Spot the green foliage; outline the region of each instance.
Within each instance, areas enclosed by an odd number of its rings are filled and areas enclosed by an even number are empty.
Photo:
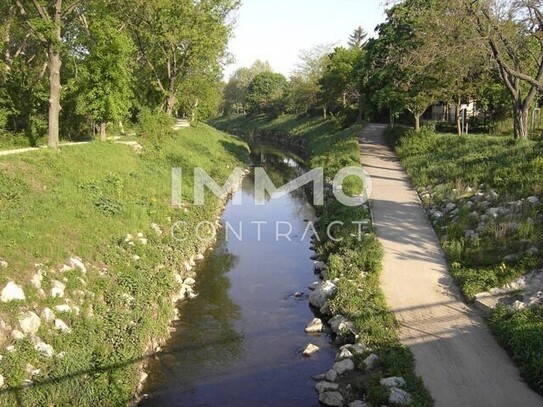
[[[358,103],[359,93],[360,92],[361,64],[364,53],[362,49],[358,47],[352,47],[347,49],[342,47],[338,47],[327,57],[326,64],[323,74],[319,82],[321,86],[321,97],[329,108],[333,111],[338,111]]]
[[[493,312],[488,319],[488,323],[498,340],[508,351],[515,362],[520,368],[521,373],[525,380],[535,389],[540,393],[543,393],[543,384],[541,380],[543,373],[543,337],[540,332],[543,332],[543,311],[540,307],[535,307],[515,312],[512,312],[503,307],[499,307]]]
[[[145,139],[149,140],[155,145],[168,138],[174,134],[173,127],[175,121],[172,116],[159,110],[153,111],[147,108],[143,108],[138,115],[138,130],[140,135]]]
[[[264,72],[255,76],[249,85],[247,97],[248,111],[252,114],[266,113],[271,117],[276,117],[285,112],[286,98],[288,83],[285,77],[281,74],[270,72]]]
[[[95,123],[105,123],[111,121],[118,122],[128,117],[132,102],[133,71],[132,62],[134,47],[131,40],[126,31],[121,29],[121,24],[113,17],[98,14],[91,17],[89,38],[88,55],[79,68],[79,76],[73,79],[74,85],[78,88],[76,101],[77,105],[76,112],[80,114],[89,116]]]

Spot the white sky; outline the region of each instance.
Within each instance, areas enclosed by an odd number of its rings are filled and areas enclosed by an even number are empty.
[[[344,45],[355,28],[361,26],[372,36],[377,25],[384,21],[384,9],[383,0],[242,0],[242,5],[237,14],[235,37],[231,40],[229,49],[235,58],[235,62],[227,67],[225,74],[226,80],[238,67],[249,66],[257,59],[267,60],[274,70],[288,76],[297,63],[300,51],[321,44],[331,44]]]

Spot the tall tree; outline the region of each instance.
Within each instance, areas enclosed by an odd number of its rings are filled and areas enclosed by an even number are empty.
[[[265,72],[273,72],[269,62],[257,60],[249,67],[243,67],[238,69],[233,73],[225,87],[224,92],[224,110],[226,114],[234,112],[239,114],[247,112],[247,97],[249,85],[258,74]]]
[[[363,48],[367,41],[368,34],[360,25],[359,27],[355,29],[351,35],[350,35],[348,43],[349,46],[355,48]]]
[[[266,113],[271,116],[277,116],[284,112],[288,84],[287,80],[282,74],[271,72],[264,72],[255,77],[249,86],[248,93],[249,112],[253,114],[260,113]]]
[[[133,43],[120,22],[112,15],[105,14],[100,9],[90,16],[89,32],[86,57],[80,66],[79,75],[75,85],[77,89],[77,112],[90,117],[95,122],[99,125],[101,142],[106,140],[106,127],[108,122],[113,121],[118,122],[128,116],[129,110],[132,105],[132,89],[133,75],[132,71]]]
[[[543,3],[538,0],[509,0],[473,1],[463,0],[461,4],[468,12],[481,37],[486,40],[501,77],[511,97],[514,119],[514,136],[518,139],[528,139],[528,124],[529,110],[535,101],[538,90],[543,90]]]
[[[158,90],[158,96],[165,111],[170,114],[174,112],[182,83],[191,73],[205,71],[212,65],[225,58],[227,43],[231,33],[233,23],[229,16],[239,5],[238,0],[158,0],[151,2],[144,0],[124,0],[125,8],[124,20],[128,23],[142,61],[153,79],[155,90]]]
[[[59,120],[61,108],[60,104],[61,92],[62,39],[62,30],[66,19],[83,12],[86,4],[84,0],[73,0],[69,1],[55,0],[14,0],[22,18],[30,31],[47,49],[49,76],[49,104],[48,127],[48,146],[55,149],[59,146]]]
[[[363,57],[363,51],[359,48],[349,48],[337,47],[327,58],[326,67],[320,80],[322,98],[331,109],[337,108],[344,109],[358,102],[360,91],[359,80],[359,74],[357,70],[360,61]]]

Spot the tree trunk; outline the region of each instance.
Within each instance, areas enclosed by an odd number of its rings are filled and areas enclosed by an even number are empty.
[[[415,112],[413,113],[415,124],[415,130],[416,132],[420,132],[421,127],[420,126],[420,120],[421,114]]]
[[[101,122],[100,125],[100,141],[104,142],[105,141],[107,140],[106,128],[107,124],[106,122]]]
[[[459,136],[463,134],[461,119],[461,100],[459,99],[456,104],[456,108],[455,117],[457,129],[457,133]]]
[[[389,109],[389,113],[390,127],[393,128],[394,128],[395,124],[394,112],[392,108]]]
[[[323,118],[326,119],[327,119],[327,110],[326,106],[323,106]]]
[[[171,95],[167,97],[166,102],[166,112],[171,115],[172,115],[175,105],[176,101],[176,97],[173,95]]]
[[[363,96],[359,95],[358,100],[358,111],[357,122],[362,122],[363,118],[363,108],[362,97]]]
[[[53,19],[55,26],[53,33],[53,38],[48,41],[49,76],[50,82],[49,108],[48,125],[48,145],[50,148],[57,149],[59,144],[59,119],[61,108],[60,104],[61,84],[60,72],[61,66],[61,60],[60,53],[58,48],[61,43],[61,0],[56,0],[55,5]]]
[[[528,109],[528,105],[519,101],[514,103],[514,135],[515,139],[520,139],[524,140],[528,139]]]

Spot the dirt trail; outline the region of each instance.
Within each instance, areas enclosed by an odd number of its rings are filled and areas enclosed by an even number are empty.
[[[385,249],[384,270],[381,281],[388,304],[395,314],[401,326],[400,334],[402,342],[410,347],[416,359],[417,372],[423,379],[438,406],[456,407],[543,406],[543,399],[534,392],[523,382],[517,369],[489,331],[480,315],[473,309],[465,304],[448,271],[445,259],[436,236],[424,212],[417,194],[411,186],[406,173],[394,154],[386,146],[382,135],[387,126],[371,124],[364,128],[360,136],[361,159],[362,163],[373,179],[372,207],[377,234]]]

